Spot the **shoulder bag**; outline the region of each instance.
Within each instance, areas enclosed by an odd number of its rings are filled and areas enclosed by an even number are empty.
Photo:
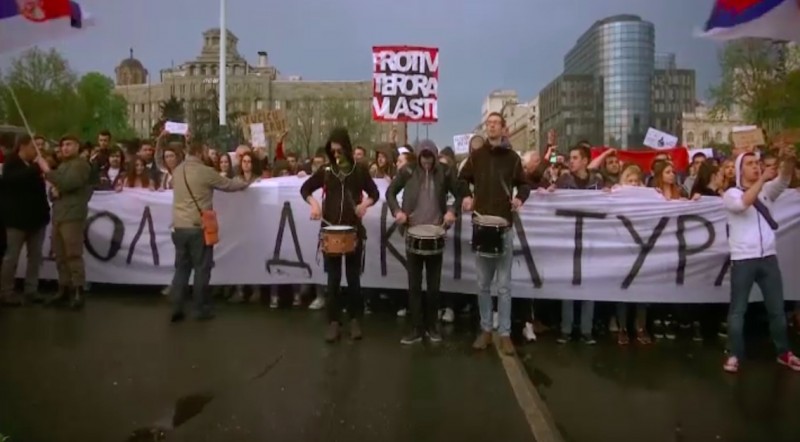
[[[184,180],[188,191],[200,216],[204,237],[205,246],[215,246],[219,241],[217,213],[212,209],[202,210],[199,205],[189,185],[186,173],[186,169],[188,165],[184,165],[183,174]]]

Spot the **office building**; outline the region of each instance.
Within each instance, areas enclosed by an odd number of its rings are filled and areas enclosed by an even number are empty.
[[[695,92],[694,71],[676,68],[674,54],[655,54],[655,32],[653,24],[633,15],[617,15],[597,21],[582,35],[564,58],[563,73],[540,91],[541,121],[540,142],[551,128],[559,133],[559,146],[571,145],[583,138],[596,145],[601,144],[626,149],[640,147],[648,128],[653,127],[679,136],[681,113],[693,110]],[[666,92],[678,87],[680,91]]]

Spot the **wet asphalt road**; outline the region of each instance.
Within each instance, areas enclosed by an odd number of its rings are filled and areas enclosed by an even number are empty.
[[[737,442],[800,442],[800,374],[775,365],[770,344],[766,337],[758,336],[748,343],[751,357],[742,364],[739,374],[733,376],[722,371],[724,345],[721,340],[697,344],[686,338],[645,348],[620,348],[608,340],[593,348],[574,343],[563,346],[556,344],[553,337],[543,338],[535,346],[525,346],[521,358],[534,384],[550,410],[565,440],[575,442],[633,441],[662,442],[728,441]]]
[[[322,313],[302,311],[270,311],[264,306],[221,307],[214,322],[188,321],[177,326],[167,323],[169,310],[165,302],[152,298],[92,298],[84,312],[53,311],[36,306],[0,311],[0,432],[15,442],[162,440],[173,441],[400,441],[483,440],[528,441],[533,439],[495,352],[475,354],[468,350],[472,334],[460,331],[439,347],[402,348],[398,343],[404,328],[392,317],[379,315],[365,320],[365,341],[328,346],[321,340],[325,325]]]

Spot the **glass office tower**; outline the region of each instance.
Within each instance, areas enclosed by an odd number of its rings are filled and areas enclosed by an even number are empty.
[[[624,148],[641,146],[647,129],[652,123],[651,106],[653,77],[655,66],[655,33],[653,24],[633,15],[617,15],[596,22],[580,38],[564,58],[564,75],[590,75],[595,77],[595,89],[602,97],[602,116],[596,116],[603,121],[603,144]],[[596,143],[601,140],[591,140]]]

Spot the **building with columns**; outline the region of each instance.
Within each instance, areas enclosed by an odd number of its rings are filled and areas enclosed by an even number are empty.
[[[729,144],[731,139],[731,135],[735,126],[741,126],[747,124],[739,114],[735,111],[725,115],[716,115],[711,112],[711,109],[704,104],[699,103],[693,112],[687,112],[682,115],[682,143],[691,149],[708,147],[713,144]]]
[[[307,132],[302,143],[310,145],[298,150],[315,150],[330,129],[322,110],[325,103],[336,102],[365,119],[371,114],[372,92],[372,80],[340,81],[310,81],[298,76],[282,77],[277,68],[271,65],[266,51],[258,51],[257,64],[252,66],[238,50],[238,38],[227,30],[227,109],[229,116],[244,114],[263,109],[283,109],[291,132]],[[150,137],[153,126],[161,119],[161,104],[166,102],[173,96],[185,103],[187,121],[191,121],[193,109],[192,103],[209,100],[218,93],[219,77],[220,30],[215,28],[204,31],[201,51],[194,59],[160,70],[157,78],[153,78],[141,62],[135,58],[132,49],[129,57],[122,61],[116,69],[116,92],[128,101],[129,123],[141,137]],[[375,142],[388,141],[392,127],[397,129],[400,143],[405,143],[406,127],[404,123],[375,123]],[[287,146],[290,150],[298,146]]]

